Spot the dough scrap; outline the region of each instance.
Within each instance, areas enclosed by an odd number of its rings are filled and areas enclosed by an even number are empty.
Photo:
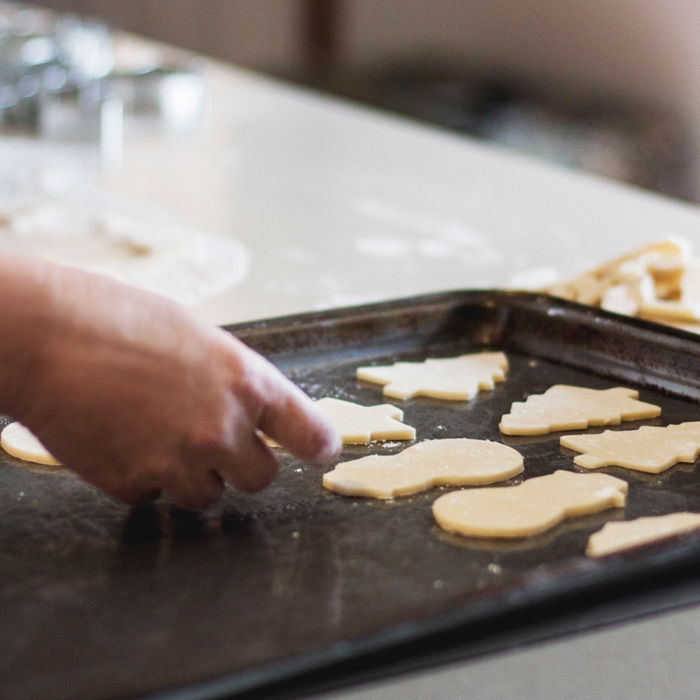
[[[525,402],[514,402],[511,407],[511,412],[502,417],[499,428],[502,433],[509,435],[541,435],[556,431],[584,429],[590,426],[605,425],[616,425],[623,421],[639,420],[656,417],[662,412],[659,407],[637,400],[638,392],[632,389],[620,387],[603,390],[596,390],[580,387],[564,385],[554,385],[543,394],[530,395]]]
[[[403,423],[403,410],[389,404],[385,404],[367,407],[351,402],[328,397],[317,400],[316,405],[331,421],[341,436],[344,444],[366,444],[372,441],[401,440],[413,440],[416,436],[416,429]]]
[[[602,529],[590,536],[585,553],[591,557],[602,557],[649,543],[658,541],[700,528],[700,513],[681,512],[662,516],[644,517],[629,521],[608,522]]]
[[[608,431],[595,435],[569,435],[560,437],[560,445],[582,453],[574,458],[574,463],[588,469],[595,469],[606,466],[617,466],[642,472],[657,474],[680,462],[693,463],[700,452],[700,422],[690,422],[664,427],[644,426],[636,430]]]
[[[628,488],[627,482],[604,474],[580,474],[559,470],[552,474],[530,479],[517,486],[462,490],[450,493],[436,499],[432,507],[435,520],[446,531],[470,537],[516,538],[532,536],[550,529],[566,518],[576,517],[594,513],[614,507],[624,507]]]
[[[700,334],[700,259],[693,257],[691,242],[675,234],[666,240],[653,243],[564,282],[558,282],[542,289],[541,291],[582,303],[598,306],[606,310],[630,316],[636,316]]]
[[[499,443],[482,440],[461,438],[455,439],[428,440],[410,447],[398,454],[386,456],[372,455],[349,462],[340,463],[323,477],[323,484],[325,488],[347,496],[362,496],[384,499],[421,492],[439,485],[467,485],[488,484],[509,479],[523,471],[523,458],[516,450]]]
[[[389,398],[408,399],[418,396],[427,396],[440,399],[463,401],[471,399],[481,390],[494,389],[494,383],[504,381],[508,365],[506,355],[500,352],[484,352],[443,359],[428,359],[423,362],[398,362],[391,366],[373,367],[361,367],[356,370],[358,379],[383,385],[383,394]]]
[[[669,300],[680,296],[680,270],[692,254],[692,247],[689,241],[679,236],[674,236],[652,243],[563,282],[559,282],[542,289],[543,292],[581,303],[593,305],[601,305],[606,292],[612,286],[634,282],[642,276],[650,275],[658,289],[657,298]]]
[[[0,434],[0,446],[9,454],[23,460],[51,466],[61,466],[61,463],[51,455],[31,431],[18,422],[13,422],[3,428]]]

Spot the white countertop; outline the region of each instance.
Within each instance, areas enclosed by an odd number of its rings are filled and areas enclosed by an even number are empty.
[[[211,125],[205,137],[192,140],[127,139],[123,168],[102,176],[101,186],[124,196],[156,204],[178,214],[185,224],[238,239],[248,248],[252,262],[244,282],[197,308],[198,315],[214,323],[234,322],[439,290],[504,285],[516,272],[549,265],[567,274],[674,231],[687,236],[700,248],[700,209],[485,147],[466,139],[284,85],[231,68],[213,66]],[[368,698],[520,698],[667,700],[697,697],[700,686],[696,658],[700,642],[700,608],[673,613],[334,694],[327,697]]]
[[[240,240],[248,249],[252,260],[245,281],[196,309],[206,320],[221,324],[442,290],[505,285],[518,272],[549,266],[566,275],[672,232],[688,236],[700,250],[700,209],[484,146],[468,139],[289,86],[228,67],[214,65],[211,72],[211,120],[206,136],[191,140],[127,138],[122,169],[103,176],[101,185],[115,193],[161,206],[178,214],[185,224]]]

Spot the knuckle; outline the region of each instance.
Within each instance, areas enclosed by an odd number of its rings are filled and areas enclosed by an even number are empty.
[[[233,380],[233,390],[236,397],[242,404],[250,416],[257,416],[263,411],[265,406],[278,401],[281,394],[281,382],[274,369],[262,360],[258,361],[255,357],[253,361],[242,363]]]
[[[107,493],[113,497],[130,505],[138,505],[148,503],[158,497],[160,489],[136,483],[117,483],[101,488]]]
[[[258,473],[254,474],[242,474],[238,473],[232,485],[238,490],[247,493],[253,493],[258,492],[266,488],[273,480],[275,475]]]
[[[184,508],[193,510],[205,508],[213,504],[220,498],[221,492],[214,493],[210,490],[195,491],[193,490],[184,492],[173,492],[171,493],[177,504]]]
[[[154,499],[166,483],[167,474],[171,466],[166,460],[151,460],[145,461],[136,461],[121,469],[108,467],[103,470],[105,483],[95,484],[100,488],[116,498],[130,504],[135,505],[148,502]]]
[[[249,461],[244,464],[239,464],[230,472],[228,479],[235,488],[241,491],[251,493],[263,490],[273,481],[278,472],[278,463],[273,454],[261,456],[253,461]]]
[[[179,505],[188,509],[199,509],[207,507],[217,501],[221,496],[225,488],[223,480],[214,472],[209,472],[194,481],[189,480],[185,483],[181,482],[175,485],[170,489],[170,493]]]
[[[210,459],[221,453],[227,452],[232,441],[236,423],[223,411],[219,411],[214,414],[200,421],[192,427],[191,432],[183,447],[187,462],[193,462],[200,461],[205,458]]]

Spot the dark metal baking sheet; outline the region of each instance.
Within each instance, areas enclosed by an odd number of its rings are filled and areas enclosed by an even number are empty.
[[[698,599],[694,573],[700,560],[698,540],[688,536],[605,560],[592,562],[583,555],[587,537],[609,519],[700,509],[700,479],[696,464],[678,466],[654,477],[613,468],[603,470],[631,482],[627,508],[567,522],[539,537],[517,543],[464,539],[442,533],[433,523],[429,507],[444,488],[387,503],[342,497],[321,490],[321,471],[283,455],[280,477],[267,491],[251,496],[228,490],[220,504],[203,512],[184,511],[166,502],[131,510],[106,498],[71,474],[30,469],[6,456],[0,464],[0,697],[7,700],[153,698],[214,698],[306,692],[312,685],[433,660],[477,653],[531,638]],[[423,399],[402,402],[407,421],[418,428],[418,438],[476,437],[504,441],[524,453],[526,478],[573,467],[572,454],[558,446],[558,435],[529,438],[501,438],[496,424],[511,403],[560,382],[599,388],[622,384],[640,388],[642,399],[662,405],[662,417],[645,425],[700,420],[700,344],[693,336],[543,296],[494,292],[458,292],[239,326],[230,329],[277,364],[313,397],[332,396],[372,404],[381,402],[381,391],[355,381],[355,367],[369,362],[442,356],[484,348],[506,350],[512,365],[505,383],[465,404]],[[341,459],[400,450],[403,445],[346,448]],[[633,609],[629,604],[633,595],[646,603]]]

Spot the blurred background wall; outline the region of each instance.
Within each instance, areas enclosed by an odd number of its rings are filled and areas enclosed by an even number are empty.
[[[33,4],[67,12],[73,12],[102,19],[113,26],[256,69],[274,72],[298,69],[302,56],[299,37],[301,15],[298,0],[41,0]]]
[[[544,104],[545,121],[535,124],[540,129],[578,119],[595,120],[603,104],[606,124],[615,123],[615,113],[626,115],[614,128],[634,140],[638,151],[645,144],[670,157],[664,168],[676,169],[666,184],[644,183],[644,169],[655,167],[643,159],[635,166],[639,174],[625,178],[672,195],[700,201],[700,4],[697,0],[405,0],[117,0],[42,0],[39,5],[103,18],[112,25],[249,67],[296,79],[430,119],[427,110],[394,103],[375,88],[379,83],[386,87],[386,75],[420,76],[419,100],[425,100],[425,74],[435,81],[468,81],[481,87],[491,83],[510,86],[510,99],[529,100],[539,109]]]

